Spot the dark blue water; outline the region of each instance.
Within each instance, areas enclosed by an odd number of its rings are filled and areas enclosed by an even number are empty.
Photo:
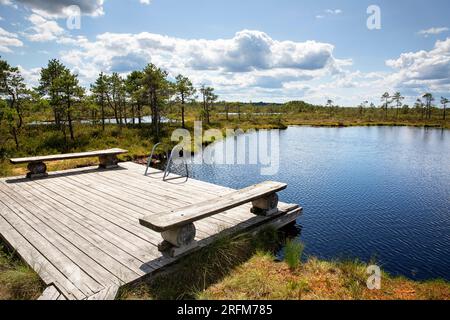
[[[299,237],[306,246],[304,253],[326,259],[337,258],[357,258],[367,262],[374,258],[386,271],[416,279],[450,278],[450,131],[446,130],[402,127],[370,127],[336,128],[291,127],[280,133],[280,170],[275,176],[261,176],[259,165],[210,165],[194,166],[193,174],[198,179],[234,188],[241,188],[266,180],[274,180],[288,183],[288,189],[279,194],[282,201],[299,204],[304,208],[303,215],[298,221],[301,232]],[[223,144],[217,143],[214,148],[220,148]]]

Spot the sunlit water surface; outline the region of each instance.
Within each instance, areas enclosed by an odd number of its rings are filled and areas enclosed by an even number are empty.
[[[327,259],[334,258],[357,258],[367,262],[374,258],[386,271],[416,279],[444,278],[450,281],[450,134],[447,130],[403,127],[369,127],[335,128],[292,127],[280,133],[280,170],[273,176],[262,176],[259,165],[196,165],[191,168],[193,176],[198,179],[233,188],[241,188],[266,180],[274,180],[288,183],[288,189],[279,194],[282,201],[300,204],[304,209],[302,217],[298,219],[299,237],[306,246],[305,254]],[[216,143],[213,148],[223,148],[222,143]]]

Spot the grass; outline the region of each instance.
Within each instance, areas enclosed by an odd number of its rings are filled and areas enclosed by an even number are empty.
[[[10,253],[0,245],[0,300],[33,300],[40,296],[44,289],[44,285],[37,274],[28,266],[21,261],[14,253]]]
[[[144,280],[132,285],[121,288],[118,297],[123,300],[135,299],[192,299],[196,298],[198,294],[225,277],[235,268],[246,261],[254,254],[260,251],[273,250],[278,244],[278,233],[272,229],[266,229],[253,238],[250,234],[245,234],[233,237],[223,236],[210,245],[184,258],[179,263],[160,274],[155,275],[151,280]]]
[[[284,252],[284,259],[287,264],[291,270],[296,270],[299,266],[301,262],[301,257],[303,252],[304,246],[304,245],[297,240],[295,239],[288,239],[285,245]]]
[[[200,293],[197,298],[204,299],[239,299],[262,300],[266,299],[285,300],[429,300],[450,300],[450,284],[443,281],[416,282],[399,277],[392,277],[383,273],[380,290],[369,290],[366,285],[366,264],[356,261],[322,261],[312,257],[293,272],[285,262],[275,262],[274,257],[268,253],[261,253],[253,256],[250,260],[239,267],[223,280]]]
[[[440,280],[417,282],[401,277],[393,277],[386,273],[382,273],[381,290],[368,290],[366,284],[367,276],[366,271],[368,265],[357,260],[325,261],[312,257],[293,268],[288,259],[279,262],[272,253],[280,244],[280,233],[269,227],[255,235],[245,234],[233,237],[223,236],[212,244],[186,257],[176,264],[148,278],[144,278],[135,283],[122,287],[119,292],[118,300],[188,299],[275,300],[403,300],[450,300],[450,283]],[[0,247],[0,300],[27,300],[36,299],[43,291],[44,285],[36,273],[26,265],[14,254]],[[288,252],[292,251],[292,257],[300,259],[303,246],[297,241],[288,241]]]
[[[259,300],[271,299],[280,300],[388,300],[395,299],[450,300],[450,283],[443,281],[416,282],[400,277],[393,277],[383,272],[381,290],[369,290],[366,285],[367,278],[366,269],[368,265],[357,260],[333,261],[323,261],[312,257],[302,264],[298,263],[295,268],[288,264],[289,259],[281,262],[277,261],[272,253],[280,240],[276,231],[269,229],[261,232],[255,237],[244,235],[232,238],[224,237],[212,245],[188,257],[165,272],[121,289],[119,299],[125,300],[160,299],[206,299]],[[300,260],[303,247],[299,242],[292,241],[287,243],[293,258]]]
[[[302,245],[294,242],[288,242],[285,251],[285,262],[277,263],[271,253],[280,242],[276,231],[268,229],[253,237],[247,235],[231,238],[224,238],[188,257],[168,270],[146,281],[122,288],[119,297],[123,299],[253,299],[450,299],[450,285],[443,281],[415,282],[402,278],[383,276],[382,291],[369,291],[365,285],[365,264],[357,261],[321,261],[312,257],[300,265]],[[7,159],[13,157],[94,150],[117,147],[129,150],[129,154],[119,157],[126,161],[142,159],[150,152],[154,140],[149,125],[126,126],[121,129],[114,125],[107,125],[105,132],[98,126],[76,124],[75,129],[76,137],[74,142],[67,141],[61,133],[51,126],[33,126],[23,129],[19,138],[21,146],[17,151],[11,139],[5,139],[6,135],[0,132],[0,176],[23,175],[26,171],[25,166],[12,166]],[[284,129],[287,125],[340,126],[369,126],[403,125],[450,128],[449,121],[444,122],[439,120],[423,121],[405,117],[399,120],[385,121],[340,117],[326,117],[322,115],[293,113],[280,116],[245,117],[240,120],[233,116],[228,122],[223,117],[214,119],[210,125],[204,125],[204,129],[212,128],[253,129]],[[38,297],[43,288],[38,276],[14,255],[1,251],[0,260],[0,299],[32,299]],[[97,158],[49,162],[49,171],[60,170],[97,164]],[[170,131],[180,126],[173,124],[164,126],[163,141],[168,143]],[[192,133],[195,114],[188,114],[188,128]]]
[[[18,175],[23,175],[26,171],[25,166],[13,166],[9,163],[8,158],[36,155],[42,155],[95,150],[117,147],[129,150],[128,154],[120,157],[121,160],[129,161],[134,160],[141,160],[148,155],[155,141],[150,124],[132,125],[127,125],[120,128],[116,125],[107,125],[104,132],[99,125],[94,125],[75,123],[75,141],[70,141],[53,125],[37,125],[27,126],[22,129],[19,136],[20,148],[16,149],[14,142],[4,127],[0,127],[0,177]],[[450,128],[450,120],[444,121],[435,116],[432,120],[421,120],[412,115],[402,115],[397,119],[391,117],[387,120],[379,120],[379,117],[367,115],[360,118],[348,110],[342,110],[339,114],[331,115],[321,112],[287,112],[283,114],[269,116],[248,114],[240,118],[231,115],[227,121],[224,115],[215,114],[209,125],[203,123],[203,131],[212,128],[218,129],[224,134],[227,129],[241,129],[245,131],[252,129],[285,129],[290,125],[324,126],[331,127],[362,126],[408,126],[446,128]],[[97,159],[77,159],[66,161],[49,162],[48,167],[49,171],[70,169],[75,167],[93,165],[97,164]],[[176,144],[169,139],[172,131],[180,127],[180,123],[172,122],[163,125],[161,141],[172,145]],[[186,118],[187,129],[192,133],[195,120],[199,120],[198,115],[198,110],[192,109],[187,113]],[[180,119],[179,113],[172,113],[170,119]],[[190,152],[196,152],[195,146],[191,145]],[[204,142],[205,145],[212,142]]]

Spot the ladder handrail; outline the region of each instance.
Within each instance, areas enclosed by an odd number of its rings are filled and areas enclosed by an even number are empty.
[[[151,165],[151,162],[153,158],[155,151],[158,146],[162,144],[160,141],[159,143],[157,143],[153,146],[150,156],[148,158],[146,168],[144,175],[147,176],[148,174],[148,170]]]
[[[181,149],[177,152],[183,151],[181,152],[185,152],[183,147],[180,145],[176,145],[172,150],[166,166],[163,178],[163,182],[164,181],[168,180],[166,179],[170,174],[170,166],[172,162],[172,159],[177,148],[181,147]],[[186,181],[187,181],[189,177],[189,173],[188,166],[185,160],[183,158],[184,167],[185,165],[186,175]]]
[[[169,157],[168,152],[167,148],[166,150],[166,155],[168,158],[168,160],[165,168],[163,177],[163,181],[166,181],[168,176],[170,175],[170,165],[171,165],[173,160],[172,160],[174,155],[178,148],[182,147],[181,148],[178,152],[183,151],[181,152],[185,152],[183,147],[180,145],[176,145],[172,150]],[[149,177],[148,172],[149,167],[150,169],[152,159],[157,147],[160,145],[166,145],[165,143],[159,142],[153,146],[151,153],[147,161],[146,169],[144,175]],[[185,160],[183,158],[184,167],[185,165],[186,175],[186,181],[187,181],[189,177],[189,173],[188,166]]]

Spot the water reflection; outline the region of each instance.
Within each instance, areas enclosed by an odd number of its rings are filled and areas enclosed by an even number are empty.
[[[394,127],[315,128],[309,127],[292,127],[280,134],[280,171],[274,176],[261,176],[259,165],[210,165],[194,166],[189,170],[199,179],[234,188],[241,188],[266,180],[274,180],[288,183],[289,187],[280,194],[282,202],[298,203],[304,208],[303,215],[298,221],[300,232],[298,236],[305,244],[305,254],[328,259],[343,257],[353,257],[368,262],[375,256],[388,272],[418,279],[443,278],[450,280],[450,148],[449,131],[429,128]],[[222,143],[216,143],[215,148],[223,147]]]

